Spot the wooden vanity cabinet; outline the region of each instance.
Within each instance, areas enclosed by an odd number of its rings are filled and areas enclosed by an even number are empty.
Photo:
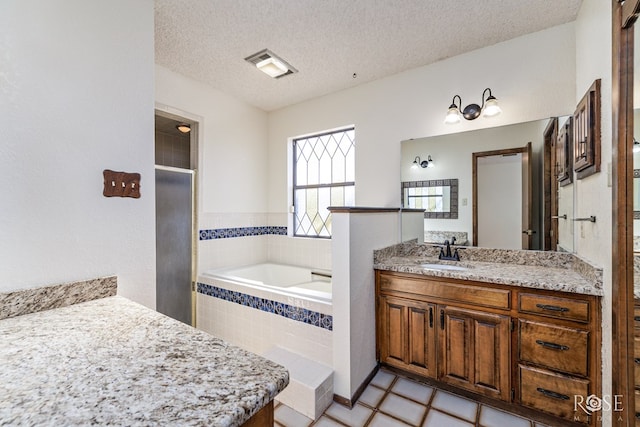
[[[516,397],[522,405],[543,410],[556,416],[586,424],[592,424],[599,414],[588,414],[578,406],[576,411],[576,399],[585,399],[592,395],[600,396],[599,388],[600,364],[599,302],[596,297],[574,294],[533,292],[527,289],[521,289],[518,293],[517,379],[518,387]]]
[[[506,400],[510,398],[510,383],[509,378],[510,362],[509,358],[510,334],[510,317],[506,315],[487,313],[481,311],[458,308],[454,306],[447,305],[439,307],[441,321],[439,333],[439,380],[460,387],[485,395]]]
[[[442,281],[384,272],[377,272],[377,323],[378,357],[382,363],[428,378],[434,379],[481,394],[506,400],[510,395],[510,318],[507,311],[510,305],[510,291],[451,282],[446,286]],[[481,306],[486,305],[493,306],[498,313],[475,309],[474,301]]]
[[[574,394],[586,398],[593,394],[600,397],[600,304],[599,297],[501,285],[376,270],[377,344],[378,358],[381,363],[438,382],[450,385],[490,398],[513,404],[543,412],[566,421],[567,425],[599,425],[599,419],[574,410]]]
[[[436,378],[436,348],[435,323],[434,319],[436,308],[434,304],[413,301],[408,299],[385,296],[381,296],[379,300],[379,335],[385,337],[379,346],[379,359],[388,365],[400,368],[430,378]]]

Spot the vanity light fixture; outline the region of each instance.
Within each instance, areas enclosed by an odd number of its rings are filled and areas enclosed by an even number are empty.
[[[189,124],[185,123],[181,123],[176,126],[176,127],[180,132],[185,133],[185,134],[190,132],[191,130],[191,128]]]
[[[637,141],[634,136],[633,143],[633,150],[632,148],[633,153],[639,153],[640,151],[640,142]]]
[[[411,167],[413,168],[411,169],[417,169],[418,167],[425,168],[430,168],[435,167],[435,164],[430,155],[429,155],[427,160],[421,160],[419,156],[416,156]]]
[[[491,117],[500,114],[502,111],[498,104],[497,99],[492,94],[490,88],[486,88],[482,94],[482,105],[480,106],[474,103],[467,105],[461,113],[460,110],[462,107],[461,97],[458,95],[454,95],[452,102],[446,115],[444,123],[449,124],[455,124],[460,122],[460,114],[467,120],[474,120],[482,113],[484,117]],[[485,99],[485,97],[488,91],[488,95]]]

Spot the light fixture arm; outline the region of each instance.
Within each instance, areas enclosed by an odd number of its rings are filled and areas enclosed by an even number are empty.
[[[496,99],[492,96],[491,90],[490,88],[486,88],[483,92],[482,97],[482,102],[481,109],[483,109],[485,105],[485,101],[486,101],[490,99],[492,98]],[[485,98],[485,94],[486,94],[488,90],[489,96]]]
[[[452,101],[452,103],[449,108],[457,108],[459,111],[462,107],[462,103],[461,98],[459,95],[454,95]],[[458,104],[455,103],[456,98],[458,98]]]

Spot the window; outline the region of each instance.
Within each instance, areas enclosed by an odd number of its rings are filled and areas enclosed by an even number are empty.
[[[293,139],[293,236],[331,238],[331,215],[327,208],[331,206],[354,206],[355,182],[355,162],[354,158],[355,144],[355,129],[351,127],[345,129]]]

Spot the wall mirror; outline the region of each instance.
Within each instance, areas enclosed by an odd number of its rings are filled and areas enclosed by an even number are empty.
[[[446,219],[458,219],[458,179],[439,179],[437,180],[415,181],[405,181],[401,183],[402,191],[402,208],[424,209],[424,217],[431,219],[437,218]]]
[[[473,232],[473,153],[498,151],[525,146],[531,142],[531,202],[529,208],[531,212],[530,228],[532,232],[530,250],[554,250],[572,252],[574,247],[573,238],[573,184],[565,179],[551,189],[549,181],[559,182],[555,166],[551,168],[549,152],[556,149],[557,129],[563,127],[569,116],[563,116],[510,125],[430,137],[410,139],[401,142],[401,188],[403,196],[403,207],[419,207],[408,204],[404,192],[411,182],[436,182],[440,180],[457,180],[457,217],[432,216],[425,214],[424,225],[425,235],[435,232],[445,235],[449,234],[466,233],[471,243]],[[413,167],[416,156],[434,159],[433,167],[421,168]],[[508,159],[498,160],[492,163],[504,165]],[[502,233],[499,228],[488,233]],[[552,199],[555,205],[554,210],[550,208]],[[495,182],[496,189],[500,187],[499,182]],[[494,209],[505,209],[502,205]],[[558,243],[552,247],[550,241]],[[520,211],[513,215],[521,215]],[[403,231],[403,236],[409,236]]]

